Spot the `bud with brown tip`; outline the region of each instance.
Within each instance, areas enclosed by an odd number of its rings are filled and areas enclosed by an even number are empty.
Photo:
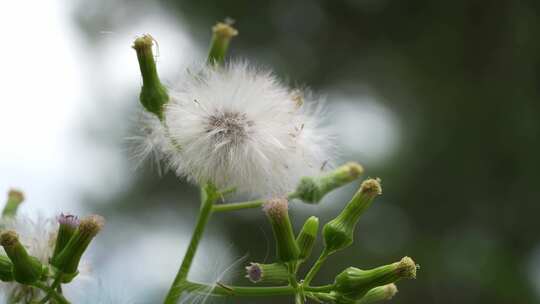
[[[136,51],[143,83],[139,97],[141,103],[147,111],[156,114],[161,120],[163,117],[163,109],[165,105],[169,100],[168,92],[161,82],[157,71],[156,64],[152,49],[155,40],[151,35],[147,34],[137,38],[136,39],[131,47]]]
[[[24,196],[23,192],[15,189],[11,189],[8,193],[8,198],[5,206],[2,213],[2,217],[11,217],[15,216],[21,203],[24,201]]]
[[[288,203],[287,199],[277,198],[268,201],[262,206],[272,226],[273,233],[276,241],[277,257],[282,262],[288,262],[297,260],[300,252],[296,241],[294,235],[288,212]]]
[[[0,236],[0,244],[2,245],[12,264],[13,279],[22,284],[31,284],[39,280],[46,270],[46,269],[38,259],[29,255],[24,247],[20,242],[17,233],[14,231],[5,231]]]
[[[346,269],[336,277],[334,285],[334,291],[338,297],[344,300],[358,300],[364,297],[373,288],[393,283],[401,279],[409,278],[410,279],[416,278],[416,274],[417,266],[413,260],[409,257],[404,257],[398,262],[368,270],[362,270],[354,267],[350,267]]]
[[[360,164],[353,162],[349,162],[326,174],[320,177],[303,177],[294,194],[294,196],[307,203],[317,203],[328,193],[335,189],[343,186],[357,179],[364,171]]]
[[[360,188],[343,210],[336,218],[326,224],[323,228],[323,234],[325,245],[325,250],[330,253],[343,249],[351,245],[353,241],[354,230],[359,218],[363,213],[371,204],[375,197],[382,193],[382,189],[380,183],[380,179],[368,179],[363,182]]]
[[[223,62],[225,56],[229,46],[231,40],[234,36],[238,35],[238,31],[232,26],[232,22],[218,22],[212,29],[213,33],[209,52],[208,59],[208,63],[213,64],[218,64]]]

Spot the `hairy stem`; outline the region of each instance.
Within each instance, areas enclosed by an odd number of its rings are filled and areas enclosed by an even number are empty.
[[[195,228],[192,235],[190,242],[179,270],[171,286],[164,302],[166,304],[176,304],[181,295],[185,289],[184,281],[186,280],[203,233],[210,217],[213,205],[218,197],[217,192],[213,185],[207,184],[201,190],[201,206]]]

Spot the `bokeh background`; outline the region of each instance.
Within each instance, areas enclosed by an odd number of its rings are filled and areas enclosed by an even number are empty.
[[[230,54],[273,68],[277,75],[295,85],[307,85],[327,99],[329,119],[338,135],[342,163],[350,159],[364,164],[368,176],[381,176],[385,193],[361,220],[353,247],[330,258],[315,281],[323,284],[348,265],[367,268],[399,260],[403,255],[411,255],[422,267],[416,281],[402,282],[394,303],[538,303],[540,299],[540,226],[538,222],[540,190],[540,1],[487,1],[365,0],[333,1],[150,1],[146,0],[42,1],[21,0],[1,3],[0,23],[2,27],[0,87],[0,191],[16,186],[26,191],[27,201],[20,212],[52,216],[64,210],[80,214],[101,213],[109,222],[87,256],[92,265],[93,278],[81,280],[67,292],[79,303],[92,303],[109,298],[115,303],[159,303],[174,276],[185,249],[197,210],[197,189],[169,173],[160,174],[150,163],[138,164],[131,158],[129,140],[137,128],[138,92],[141,84],[135,53],[129,46],[137,34],[150,33],[159,41],[158,70],[168,84],[178,79],[182,68],[205,57],[212,24],[227,17],[235,18],[240,34],[233,42]],[[249,261],[271,261],[274,250],[269,227],[259,209],[213,217],[190,277],[196,280],[246,284],[242,267]],[[337,214],[357,187],[357,183],[334,193],[318,206],[293,205],[291,212],[297,228],[310,215],[318,215],[324,223]],[[217,303],[288,303],[283,299],[211,300]],[[187,304],[201,299],[187,299]]]

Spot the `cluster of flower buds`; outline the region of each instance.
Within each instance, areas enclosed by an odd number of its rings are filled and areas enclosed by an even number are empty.
[[[46,303],[50,298],[53,303],[70,303],[57,293],[56,289],[63,283],[69,283],[78,273],[78,268],[81,257],[92,240],[103,227],[104,221],[102,217],[97,215],[92,215],[79,220],[77,216],[61,214],[57,219],[58,223],[58,229],[56,233],[49,231],[57,237],[53,239],[37,239],[32,235],[20,236],[15,230],[3,229],[0,233],[0,243],[6,255],[0,253],[0,281],[24,285],[24,289],[16,289],[19,297],[23,292],[26,303],[38,303],[36,297],[43,294],[33,289],[41,289],[45,294],[39,303]],[[6,224],[12,225],[18,221],[20,217],[16,213],[18,205],[22,202],[24,196],[21,192],[13,190],[9,192],[1,223],[4,228]],[[42,252],[35,252],[35,248],[44,248],[49,248],[54,252],[47,258],[43,259]],[[28,241],[29,238],[42,245],[25,247],[22,240]],[[47,229],[40,226],[35,229]],[[31,253],[38,254],[34,257]],[[35,257],[40,256],[42,260]],[[22,222],[27,224],[31,222]]]
[[[263,209],[268,217],[272,226],[277,248],[277,263],[270,264],[252,263],[246,268],[246,277],[254,283],[283,284],[295,277],[299,266],[310,257],[317,238],[319,226],[319,219],[314,216],[308,218],[295,239],[288,213],[288,203],[286,199],[271,199],[264,204]],[[364,270],[353,267],[349,267],[336,276],[333,284],[325,291],[308,293],[310,297],[322,302],[329,302],[337,304],[368,304],[390,299],[397,293],[397,288],[394,283],[403,278],[416,278],[417,265],[410,257],[404,257],[398,262],[368,270]],[[379,178],[374,179],[370,178],[363,181],[359,189],[337,217],[331,220],[323,226],[324,249],[319,260],[310,271],[304,281],[300,281],[304,288],[309,288],[309,284],[321,263],[330,255],[349,246],[353,243],[353,236],[356,225],[360,217],[372,203],[376,197],[382,194],[381,182]],[[308,202],[317,202],[327,193],[354,180],[362,171],[362,166],[353,163],[349,163],[322,177],[314,178],[304,178],[292,197],[299,198]]]

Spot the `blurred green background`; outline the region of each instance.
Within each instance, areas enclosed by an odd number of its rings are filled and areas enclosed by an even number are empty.
[[[73,62],[87,93],[73,109],[77,141],[84,139],[84,154],[72,162],[88,166],[80,174],[100,170],[89,187],[79,187],[72,200],[59,206],[79,211],[103,213],[109,224],[91,257],[102,288],[136,303],[159,303],[180,262],[197,212],[197,189],[169,173],[160,174],[149,162],[136,169],[130,160],[129,145],[125,139],[135,133],[140,81],[135,54],[129,47],[134,35],[149,32],[159,41],[158,69],[167,83],[177,80],[184,65],[204,59],[210,35],[210,26],[226,17],[233,18],[240,33],[231,46],[230,57],[242,57],[268,67],[293,85],[308,85],[318,94],[326,96],[330,123],[335,126],[341,149],[340,162],[354,160],[364,164],[368,176],[382,177],[384,194],[361,220],[353,247],[330,258],[314,282],[326,283],[347,266],[367,268],[395,261],[408,254],[421,266],[417,280],[398,283],[399,292],[392,303],[538,303],[540,299],[540,236],[539,232],[540,130],[540,1],[497,1],[355,0],[343,1],[157,1],[98,0],[92,1],[59,2],[58,7],[71,34],[60,38],[70,40],[80,54]],[[221,280],[228,283],[248,284],[241,273],[247,261],[271,261],[274,250],[269,226],[259,209],[212,217],[192,277],[212,281],[232,263],[244,256]],[[357,183],[330,195],[320,206],[293,205],[291,212],[297,229],[309,215],[319,216],[324,223],[336,215],[356,189]],[[278,300],[244,299],[210,300],[219,303],[288,303],[284,297]],[[40,23],[26,20],[35,27],[48,27],[52,19],[46,18]],[[62,58],[58,58],[57,72],[62,74]]]

